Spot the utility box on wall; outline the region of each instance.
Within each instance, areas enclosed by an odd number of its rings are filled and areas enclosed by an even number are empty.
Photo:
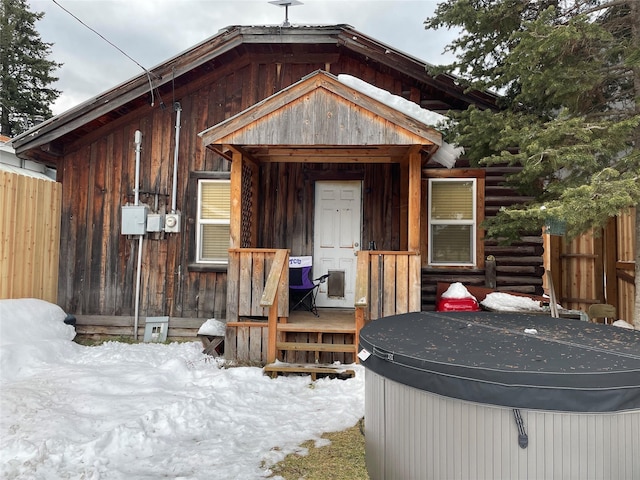
[[[166,214],[164,230],[168,233],[179,233],[180,229],[181,215],[179,211],[174,213],[170,213]]]
[[[125,205],[121,207],[122,220],[121,227],[121,234],[126,235],[144,235],[146,232],[147,206],[143,205]]]
[[[159,232],[163,231],[164,227],[164,223],[165,215],[158,213],[151,213],[147,215],[146,232]]]

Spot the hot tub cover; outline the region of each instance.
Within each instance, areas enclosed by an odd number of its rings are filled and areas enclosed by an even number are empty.
[[[386,378],[436,394],[479,403],[517,408],[573,412],[610,412],[640,409],[640,332],[611,326],[530,314],[475,312],[415,312],[378,319],[369,323],[360,331],[360,349],[370,353],[360,356],[365,367]]]

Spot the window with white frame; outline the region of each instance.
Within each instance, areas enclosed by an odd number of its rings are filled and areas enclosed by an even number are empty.
[[[428,212],[428,246],[429,264],[436,266],[471,266],[476,264],[476,232],[477,228],[476,207],[476,178],[435,178],[429,179]]]
[[[224,265],[228,264],[228,251],[230,243],[230,181],[225,179],[199,179],[198,184],[198,197],[196,243],[196,259],[197,263]]]

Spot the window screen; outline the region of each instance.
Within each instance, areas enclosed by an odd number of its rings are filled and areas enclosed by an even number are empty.
[[[443,265],[475,265],[476,200],[476,186],[475,179],[430,179],[429,184],[429,263]]]
[[[228,263],[228,250],[230,243],[229,227],[230,223],[230,182],[226,180],[199,180],[198,185],[198,224],[196,241],[198,254],[197,261],[203,263],[212,263],[219,264]]]

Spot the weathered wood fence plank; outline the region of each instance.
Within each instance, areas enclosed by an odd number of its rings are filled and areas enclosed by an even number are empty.
[[[0,170],[0,298],[21,298],[26,297],[39,298],[53,303],[57,303],[59,249],[60,241],[60,213],[62,193],[62,187],[60,183]]]

